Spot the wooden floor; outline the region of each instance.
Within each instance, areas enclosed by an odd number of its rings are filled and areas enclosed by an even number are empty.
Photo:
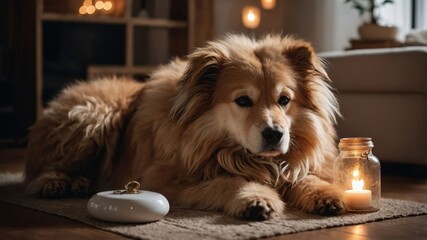
[[[116,239],[128,239],[119,235],[94,228],[78,222],[32,210],[10,204],[0,202],[0,239],[33,239],[37,240],[54,239],[59,239],[63,240],[72,239],[101,239],[105,240]],[[294,239],[299,240],[314,239],[318,240],[329,239],[357,240],[374,239],[409,239],[414,240],[418,239],[423,240],[427,240],[427,215],[410,217],[383,221],[350,226],[311,231],[269,238],[277,240],[286,239]],[[400,176],[394,172],[394,175],[386,175],[382,177],[382,191],[383,197],[410,200],[427,203],[427,175],[422,178],[415,178]],[[15,149],[0,149],[0,172],[17,172],[23,170],[23,151]]]

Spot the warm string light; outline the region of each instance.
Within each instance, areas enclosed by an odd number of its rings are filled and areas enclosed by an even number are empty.
[[[112,8],[112,2],[108,1],[107,0],[104,4],[104,9],[108,11]]]
[[[83,15],[86,14],[92,15],[93,14],[97,11],[106,10],[104,11],[109,11],[111,10],[113,5],[111,1],[97,1],[94,5],[92,0],[86,0],[84,1],[83,1],[82,5],[79,9],[79,14]]]
[[[104,2],[102,1],[97,1],[95,4],[95,8],[98,10],[100,10],[104,8]]]
[[[260,23],[260,20],[261,16],[259,8],[258,8],[254,6],[247,6],[242,9],[242,21],[244,26],[251,29],[254,29],[258,27]]]
[[[276,4],[276,0],[261,0],[261,4],[264,9],[269,10],[273,9],[274,8]]]

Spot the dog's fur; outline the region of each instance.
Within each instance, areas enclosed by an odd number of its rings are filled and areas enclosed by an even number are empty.
[[[83,196],[95,190],[122,187],[126,182],[136,179],[142,181],[142,188],[159,192],[165,195],[172,204],[186,207],[220,210],[230,215],[252,220],[264,220],[284,212],[284,204],[309,212],[323,214],[339,214],[345,209],[340,192],[321,178],[330,176],[331,164],[337,153],[334,127],[339,109],[322,62],[315,54],[309,43],[289,37],[270,35],[256,41],[239,35],[230,35],[222,40],[215,41],[189,55],[187,61],[176,60],[154,72],[146,83],[139,83],[131,80],[111,78],[79,83],[66,89],[50,103],[43,116],[32,128],[29,136],[28,159],[26,166],[26,181],[28,192],[47,197]]]

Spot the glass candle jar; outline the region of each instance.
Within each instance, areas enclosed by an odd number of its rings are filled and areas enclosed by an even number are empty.
[[[380,210],[381,190],[381,184],[380,163],[377,157],[373,155],[372,150],[374,146],[371,138],[341,138],[339,144],[340,155],[336,159],[334,163],[333,172],[334,184],[343,191],[345,201],[347,210],[351,212],[372,212]]]

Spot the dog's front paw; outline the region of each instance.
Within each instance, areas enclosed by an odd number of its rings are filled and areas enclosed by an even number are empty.
[[[311,200],[313,204],[309,204],[312,206],[311,212],[321,215],[337,215],[341,214],[345,212],[345,204],[343,198],[343,196],[339,190],[332,186],[326,186],[328,187],[321,188],[315,191],[311,195]]]
[[[257,221],[262,221],[270,219],[276,217],[282,213],[284,209],[284,204],[282,200],[278,196],[274,195],[264,195],[260,196],[256,195],[254,196],[249,196],[237,198],[230,202],[228,206],[231,214],[232,215],[244,220]]]
[[[323,193],[325,194],[320,194],[319,198],[315,204],[315,208],[314,210],[317,214],[322,215],[339,215],[344,213],[345,211],[345,205],[343,200],[342,197],[335,195],[337,194],[333,194]]]
[[[272,208],[265,200],[261,199],[257,200],[255,200],[247,203],[246,207],[240,211],[239,216],[241,218],[245,220],[260,221],[262,221],[267,220],[272,218],[277,214]]]

